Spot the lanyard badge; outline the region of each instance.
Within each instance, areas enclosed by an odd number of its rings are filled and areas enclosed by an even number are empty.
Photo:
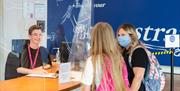
[[[32,57],[31,53],[30,46],[28,46],[28,52],[30,60],[31,68],[33,69],[35,67],[37,59],[39,52],[39,48],[37,49],[36,54],[34,60],[35,61],[32,61]]]

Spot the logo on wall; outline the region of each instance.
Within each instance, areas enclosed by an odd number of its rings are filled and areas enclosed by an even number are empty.
[[[165,29],[167,28],[157,28],[155,29],[150,26],[149,26],[146,28],[139,27],[136,29],[137,35],[138,33],[138,38],[144,41],[145,43],[146,41],[145,46],[148,47],[150,49],[158,51],[167,51],[170,49],[165,48],[165,46],[161,44],[161,46],[158,45],[158,46],[154,44],[150,44],[150,42],[157,42],[157,43],[163,40],[163,44],[164,42],[165,44],[164,39],[165,41],[164,37],[161,36],[164,34],[177,34],[178,32],[179,31],[175,28]],[[179,48],[175,48],[174,56],[180,57],[180,50]],[[173,43],[175,40],[175,36],[170,36],[168,40],[169,40],[169,43]],[[151,34],[151,38],[150,36]]]
[[[173,36],[170,36],[169,41],[170,39],[170,42],[174,43],[175,39],[175,36],[171,35]]]

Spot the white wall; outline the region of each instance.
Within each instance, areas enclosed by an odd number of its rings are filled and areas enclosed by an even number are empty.
[[[47,6],[47,0],[0,0],[0,2],[3,2],[3,6],[0,7],[1,11],[3,11],[0,16],[0,20],[1,22],[2,21],[1,17],[3,16],[3,20],[2,24],[0,21],[0,39],[0,74],[0,80],[3,80],[4,78],[5,64],[8,53],[10,52],[12,47],[11,43],[12,39],[27,39],[28,33],[27,28],[28,30],[28,27],[34,24],[36,24],[36,18],[29,18],[25,17],[23,13],[25,8],[23,8],[24,2],[31,3],[34,5],[38,3],[39,4],[45,4]],[[46,47],[47,32],[45,32],[44,35],[43,39],[41,44]],[[45,29],[47,29],[47,9],[46,7],[45,15],[44,13],[46,23],[46,27]],[[46,31],[48,30],[44,30]]]
[[[4,37],[3,33],[4,35],[3,30],[3,2],[4,1],[0,0],[0,79],[3,79],[3,67],[4,69],[3,62],[4,64],[3,59],[4,61],[3,57],[4,59],[4,54],[2,50],[3,42]]]

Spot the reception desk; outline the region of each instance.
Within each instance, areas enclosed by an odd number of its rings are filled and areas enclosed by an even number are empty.
[[[62,84],[58,83],[58,78],[48,78],[36,77],[32,77],[24,76],[22,77],[21,77],[13,79],[8,80],[0,81],[0,91],[67,91],[80,87],[80,82],[76,82],[70,81],[72,82],[64,83]],[[49,71],[52,72],[56,71],[58,67],[57,65],[53,64],[52,70],[51,68]]]
[[[70,82],[62,84],[60,84],[58,83],[58,79],[56,78],[57,79],[51,78],[45,78],[31,77],[23,76],[25,77],[21,77],[9,80],[1,81],[0,82],[0,91],[64,91],[64,90],[66,91],[74,89],[80,87],[80,83],[78,82]]]

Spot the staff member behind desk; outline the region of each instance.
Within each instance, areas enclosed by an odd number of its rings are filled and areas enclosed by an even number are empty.
[[[42,38],[42,31],[41,27],[37,26],[38,25],[34,25],[30,27],[28,31],[30,43],[25,46],[24,47],[20,60],[20,67],[17,68],[17,72],[19,73],[26,74],[32,74],[30,73],[38,74],[42,74],[47,73],[47,71],[43,69],[47,69],[51,67],[51,64],[48,52],[46,49],[46,48],[40,46],[40,42]]]

